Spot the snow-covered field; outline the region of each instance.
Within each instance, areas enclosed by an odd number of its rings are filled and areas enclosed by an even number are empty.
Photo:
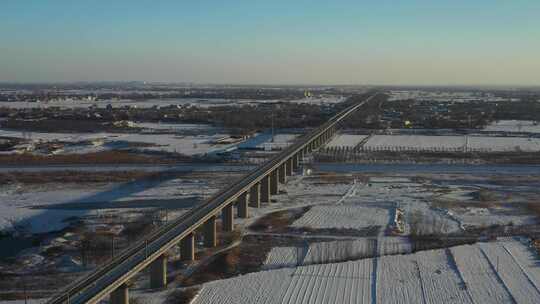
[[[215,153],[226,149],[235,146],[235,144],[213,144],[213,142],[228,135],[224,134],[201,135],[197,136],[168,134],[146,134],[124,133],[83,133],[79,134],[67,133],[49,133],[33,132],[24,134],[19,131],[4,130],[0,129],[0,136],[5,137],[14,137],[30,139],[33,143],[44,142],[59,141],[73,143],[73,146],[66,146],[65,151],[61,150],[57,152],[61,154],[74,153],[87,153],[126,148],[133,144],[139,144],[141,143],[149,145],[144,147],[136,147],[137,150],[146,151],[173,152],[188,155],[198,155]]]
[[[414,135],[373,135],[364,146],[367,149],[378,149],[387,150],[395,148],[399,148],[419,150],[427,150],[440,148],[449,149],[460,149],[464,147],[465,141],[463,136],[436,136]]]
[[[360,229],[376,226],[385,227],[389,222],[390,214],[388,210],[384,208],[378,208],[374,206],[370,207],[365,207],[358,205],[322,205],[313,207],[299,219],[290,226],[298,228],[305,227],[320,229],[336,228],[341,229]]]
[[[444,150],[447,151],[479,151],[496,152],[525,151],[529,152],[540,151],[540,139],[536,138],[516,137],[499,137],[477,136],[440,136],[418,135],[373,135],[363,147],[368,150],[389,150],[438,151]]]
[[[208,99],[198,98],[171,98],[157,99],[139,100],[117,99],[95,101],[89,100],[62,100],[47,102],[0,102],[0,107],[17,108],[17,109],[61,107],[62,108],[85,108],[94,107],[104,108],[109,104],[114,108],[130,107],[143,108],[178,106],[213,107],[218,106],[238,106],[251,104],[270,103],[284,102],[297,103],[324,104],[332,104],[344,101],[345,97],[335,96],[327,96],[320,98],[307,98],[291,100],[279,100],[235,99],[212,98]]]
[[[493,243],[483,243],[454,247],[450,249],[434,250],[405,255],[386,256],[347,262],[303,266],[264,271],[224,280],[216,281],[204,284],[194,303],[378,303],[540,303],[540,269],[537,265],[538,258],[527,245],[513,239],[507,239]]]
[[[285,148],[293,143],[298,136],[298,134],[294,134],[280,133],[274,134],[272,142],[272,134],[268,133],[260,133],[255,136],[250,138],[243,142],[238,145],[238,148],[247,149],[277,150]]]
[[[478,200],[474,200],[473,193],[486,188],[490,184],[474,185],[443,185],[433,184],[429,180],[424,183],[416,183],[405,177],[371,177],[368,183],[355,182],[334,184],[330,183],[319,183],[316,176],[304,178],[301,183],[287,185],[287,196],[281,195],[276,196],[279,202],[290,197],[296,204],[315,205],[300,218],[295,221],[291,226],[297,228],[306,227],[316,229],[362,229],[380,226],[379,235],[384,233],[386,227],[396,227],[395,217],[398,209],[403,215],[403,229],[401,233],[406,235],[413,229],[417,232],[426,234],[435,233],[450,233],[459,232],[472,227],[487,227],[491,225],[503,225],[507,224],[524,225],[535,223],[536,217],[530,214],[524,214],[519,204],[527,198],[513,195],[518,205],[502,207],[495,205],[489,208],[477,206]],[[448,207],[437,208],[432,204],[436,201],[446,201],[451,203]],[[453,208],[451,202],[467,202],[471,205],[464,208]],[[523,189],[534,197],[533,189]],[[504,195],[507,189],[498,187],[493,190],[499,189]]]
[[[98,216],[102,213],[113,211],[124,213],[131,209],[150,208],[178,210],[175,212],[181,212],[190,208],[197,202],[198,198],[207,196],[218,189],[201,180],[188,180],[179,178],[168,180],[147,180],[124,183],[98,184],[50,184],[26,186],[20,185],[0,185],[0,230],[11,230],[15,228],[27,232],[40,233],[62,229],[69,224],[68,218],[89,215]]]
[[[521,151],[528,152],[535,152],[540,151],[540,138],[512,137],[482,137],[468,136],[468,141],[467,145],[468,149],[475,150],[487,151],[502,152]]]
[[[330,147],[354,147],[367,137],[367,135],[358,135],[344,134],[340,134],[336,136],[325,146],[332,148]]]
[[[389,101],[395,101],[412,99],[421,101],[462,102],[467,102],[480,100],[488,102],[507,101],[516,101],[519,99],[513,98],[508,98],[498,97],[491,93],[481,92],[470,92],[466,91],[458,92],[436,91],[408,90],[392,90],[390,93]]]
[[[468,207],[464,210],[459,212],[453,212],[453,217],[457,219],[463,227],[487,227],[493,225],[527,225],[536,223],[536,216],[530,214],[526,215],[522,214],[509,214],[508,210],[495,210],[498,208],[481,208],[475,207],[473,203],[472,206]]]
[[[230,137],[221,130],[207,125],[184,124],[139,123],[134,126],[142,128],[140,133],[111,133],[107,132],[93,133],[61,133],[27,132],[0,129],[0,137],[24,138],[29,142],[21,144],[19,148],[31,148],[38,143],[53,142],[59,142],[68,143],[62,149],[56,150],[54,154],[69,154],[76,153],[80,154],[130,148],[142,151],[149,151],[179,153],[186,155],[193,156],[217,153],[237,147],[242,148],[253,148],[267,150],[280,150],[292,144],[299,134],[281,133],[275,134],[273,143],[271,133],[262,133],[239,143],[216,143],[221,139]],[[9,151],[4,153],[15,153],[15,151]]]
[[[399,254],[412,253],[412,248],[410,243],[407,238],[397,237],[381,237],[379,238],[359,238],[352,240],[343,240],[324,242],[311,243],[306,247],[274,247],[269,253],[264,263],[263,269],[270,269],[296,266],[339,262],[369,257]]]
[[[484,128],[484,131],[511,132],[521,132],[540,133],[540,124],[532,121],[520,120],[503,120],[497,121],[492,123]]]

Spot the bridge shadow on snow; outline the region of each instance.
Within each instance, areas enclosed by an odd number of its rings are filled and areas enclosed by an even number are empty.
[[[59,202],[58,204],[34,206],[32,209],[43,210],[34,216],[25,219],[15,223],[16,226],[23,227],[31,225],[34,231],[52,231],[61,229],[65,226],[67,218],[81,217],[87,215],[89,211],[101,209],[134,208],[173,209],[182,209],[191,208],[202,200],[196,196],[174,199],[146,199],[142,198],[130,200],[116,201],[158,186],[166,182],[190,173],[192,171],[184,172],[178,172],[166,171],[144,178],[123,183],[101,192],[64,202]],[[62,221],[65,223],[61,225],[57,224]]]

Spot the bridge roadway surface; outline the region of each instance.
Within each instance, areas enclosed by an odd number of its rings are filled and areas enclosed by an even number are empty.
[[[278,154],[263,165],[255,169],[250,173],[214,195],[201,205],[195,207],[177,219],[151,233],[144,239],[135,244],[107,263],[101,266],[88,275],[74,282],[48,301],[47,304],[55,304],[66,303],[70,304],[95,303],[104,298],[139,272],[202,225],[211,218],[216,216],[224,207],[234,203],[239,196],[249,191],[251,187],[255,185],[293,157],[300,153],[311,152],[314,148],[313,144],[321,144],[321,136],[333,134],[337,124],[378,94],[374,93],[362,101],[347,108],[334,116],[324,124],[315,130],[305,135],[294,144]]]

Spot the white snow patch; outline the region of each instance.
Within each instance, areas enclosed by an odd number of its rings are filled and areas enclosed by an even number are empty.
[[[537,290],[540,273],[527,247],[519,242],[509,240],[495,243],[459,246],[447,249],[424,251],[413,254],[388,256],[340,263],[334,263],[303,266],[258,272],[230,279],[211,282],[203,285],[199,295],[193,302],[197,304],[204,303],[367,303],[514,303],[540,303],[540,295]],[[499,255],[499,273],[493,264]]]
[[[335,228],[354,229],[360,229],[375,226],[380,226],[385,227],[389,222],[389,212],[387,209],[372,207],[364,207],[356,205],[319,205],[313,207],[300,218],[291,225],[293,227],[307,227],[319,229]]]
[[[367,137],[367,135],[356,135],[344,134],[340,134],[336,136],[325,146],[330,147],[354,147]]]
[[[533,122],[535,121],[521,120],[503,120],[497,121],[492,123],[484,128],[485,131],[506,132],[521,132],[540,133],[540,124]]]

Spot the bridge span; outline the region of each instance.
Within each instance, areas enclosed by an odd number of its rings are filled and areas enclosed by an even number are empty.
[[[204,246],[213,247],[217,245],[217,231],[216,220],[219,215],[222,221],[222,230],[232,232],[234,225],[234,208],[238,218],[249,218],[249,208],[258,208],[262,202],[270,203],[270,196],[278,193],[279,185],[286,183],[287,176],[291,176],[299,167],[300,160],[307,154],[323,145],[335,134],[338,123],[375,97],[376,93],[350,106],[335,115],[323,125],[300,138],[297,142],[278,154],[261,166],[217,193],[207,200],[173,221],[146,236],[140,241],[91,273],[72,283],[47,302],[47,304],[71,304],[96,303],[110,294],[112,304],[127,304],[129,300],[129,290],[128,281],[149,265],[150,285],[154,288],[166,287],[167,281],[167,260],[166,251],[179,244],[181,259],[187,261],[195,259],[195,244],[194,231],[201,227],[204,235]]]

